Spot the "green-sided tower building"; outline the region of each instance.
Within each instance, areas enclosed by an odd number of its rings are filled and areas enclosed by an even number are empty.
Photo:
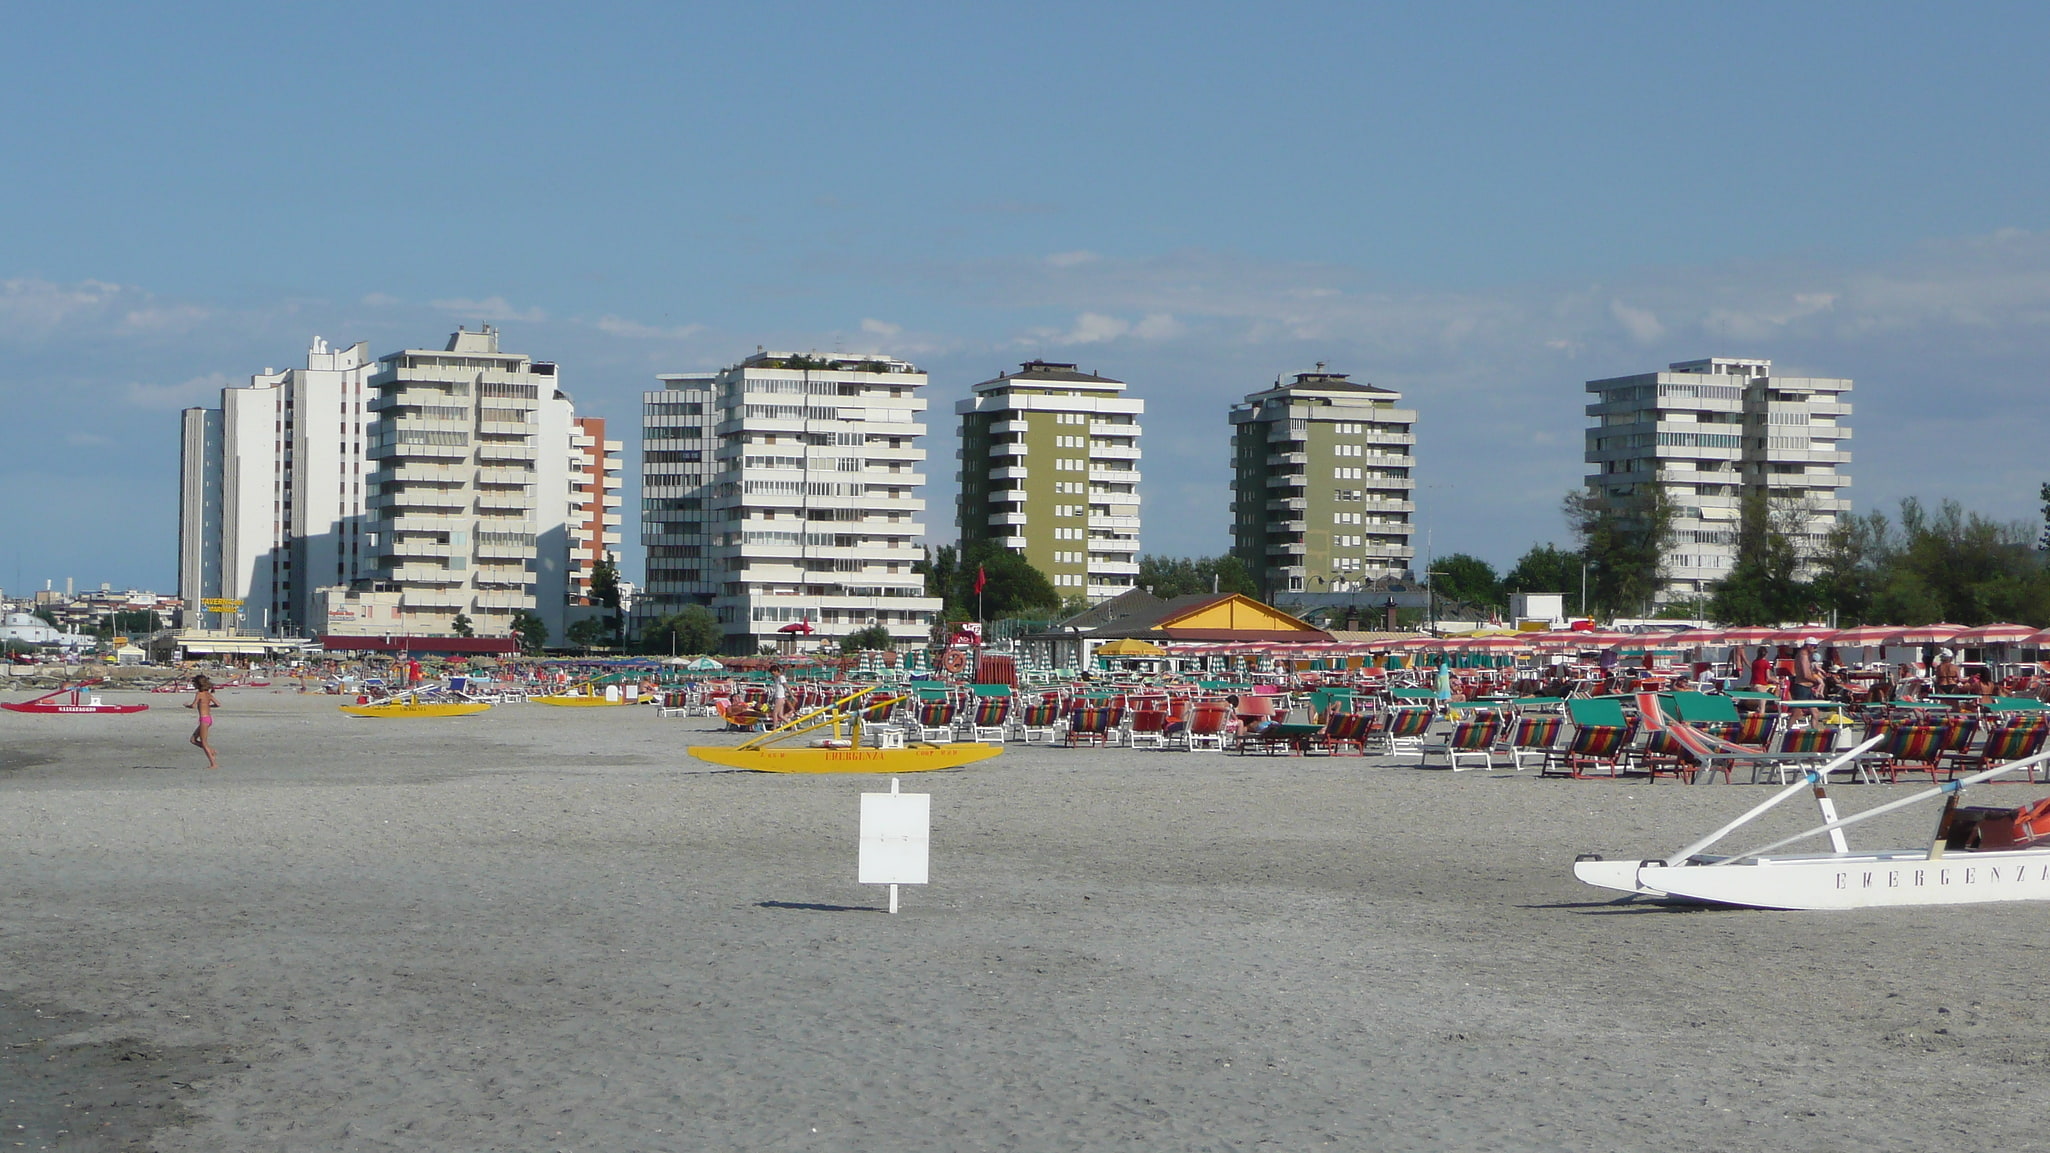
[[[1144,401],[1125,396],[1125,382],[1078,370],[1075,364],[1034,361],[973,387],[973,397],[956,405],[961,422],[959,532],[964,551],[991,539],[1020,554],[1048,576],[1061,595],[1099,601],[1125,592],[1136,582],[1140,524],[1138,445]]]
[[[1401,393],[1351,380],[1318,364],[1317,369],[1248,396],[1231,411],[1234,468],[1233,549],[1270,599],[1283,592],[1341,592],[1377,578],[1407,574],[1412,560],[1414,410],[1397,407]]]

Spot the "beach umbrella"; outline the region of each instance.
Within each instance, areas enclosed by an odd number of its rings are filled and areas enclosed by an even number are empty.
[[[1945,644],[1967,630],[1963,626],[1944,623],[1936,623],[1897,630],[1889,636],[1887,643],[1901,645]]]
[[[1722,643],[1730,645],[1756,645],[1768,642],[1778,630],[1761,626],[1747,626],[1722,630]]]
[[[1529,651],[1533,647],[1531,641],[1520,635],[1498,633],[1490,635],[1469,637],[1464,639],[1463,647],[1469,651],[1500,653]]]
[[[2050,647],[2050,628],[2046,628],[2032,635],[2020,643],[2024,646],[2045,647]]]
[[[1836,631],[1823,626],[1778,629],[1766,639],[1766,643],[1792,645],[1834,643],[1833,638]]]
[[[1901,631],[1899,626],[1890,626],[1868,625],[1841,630],[1831,637],[1831,643],[1839,647],[1871,647],[1882,646],[1892,637]]]
[[[1157,645],[1135,638],[1121,638],[1109,642],[1096,649],[1097,655],[1113,657],[1157,657],[1166,655],[1166,650]]]
[[[2037,634],[2038,630],[2030,626],[2010,623],[1995,623],[1964,630],[1951,639],[1958,644],[1977,646],[1994,645],[2015,645],[2025,642]]]

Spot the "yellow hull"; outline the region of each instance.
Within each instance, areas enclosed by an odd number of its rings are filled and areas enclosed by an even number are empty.
[[[374,717],[441,717],[473,715],[489,710],[492,706],[487,703],[430,703],[432,704],[382,705],[340,705],[340,710],[351,715]]]
[[[559,706],[574,707],[622,706],[633,702],[623,700],[609,700],[602,696],[567,695],[541,696],[527,698],[528,702]]]
[[[747,749],[732,747],[690,747],[688,751],[700,760],[753,771],[816,774],[845,773],[907,773],[957,767],[997,756],[1003,751],[995,745],[966,744],[924,745],[890,749],[868,748],[830,749],[804,747]]]

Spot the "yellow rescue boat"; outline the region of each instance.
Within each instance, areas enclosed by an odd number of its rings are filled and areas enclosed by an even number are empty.
[[[861,746],[861,714],[869,709],[895,701],[870,702],[866,707],[853,705],[871,690],[863,689],[805,714],[782,727],[735,746],[695,746],[687,749],[694,757],[711,763],[762,772],[817,774],[838,773],[906,773],[958,767],[998,756],[1002,747],[973,743],[939,745],[922,743],[884,748]],[[830,726],[833,735],[811,746],[777,744]]]

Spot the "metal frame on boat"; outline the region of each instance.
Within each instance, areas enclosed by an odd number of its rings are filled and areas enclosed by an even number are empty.
[[[1803,777],[1704,838],[1663,859],[1611,860],[1588,854],[1575,861],[1574,873],[1582,882],[1627,893],[1754,908],[1806,910],[2050,900],[2050,821],[2040,842],[2033,827],[1985,845],[1979,829],[1991,819],[2017,823],[2032,810],[1964,810],[1959,803],[1965,787],[2050,761],[2049,751],[1926,789],[1847,817],[1838,817],[1825,788],[1828,775],[1868,752],[1881,738],[1874,738],[1842,754],[1829,763],[1804,770]],[[1849,849],[1843,829],[1937,796],[1946,797],[1933,839],[1927,847],[1856,852]],[[1736,855],[1708,855],[1706,849],[1806,788],[1817,799],[1825,823]],[[1777,851],[1807,839],[1827,835],[1833,852],[1774,856]]]
[[[687,749],[694,757],[711,763],[764,772],[819,774],[838,773],[905,773],[957,767],[999,755],[1002,747],[975,743],[930,744],[912,743],[898,747],[862,747],[861,742],[861,717],[866,708],[898,703],[909,698],[901,696],[862,705],[856,704],[876,690],[866,687],[801,715],[781,727],[734,746],[694,746]],[[782,742],[829,728],[832,735],[807,746],[777,747]]]

